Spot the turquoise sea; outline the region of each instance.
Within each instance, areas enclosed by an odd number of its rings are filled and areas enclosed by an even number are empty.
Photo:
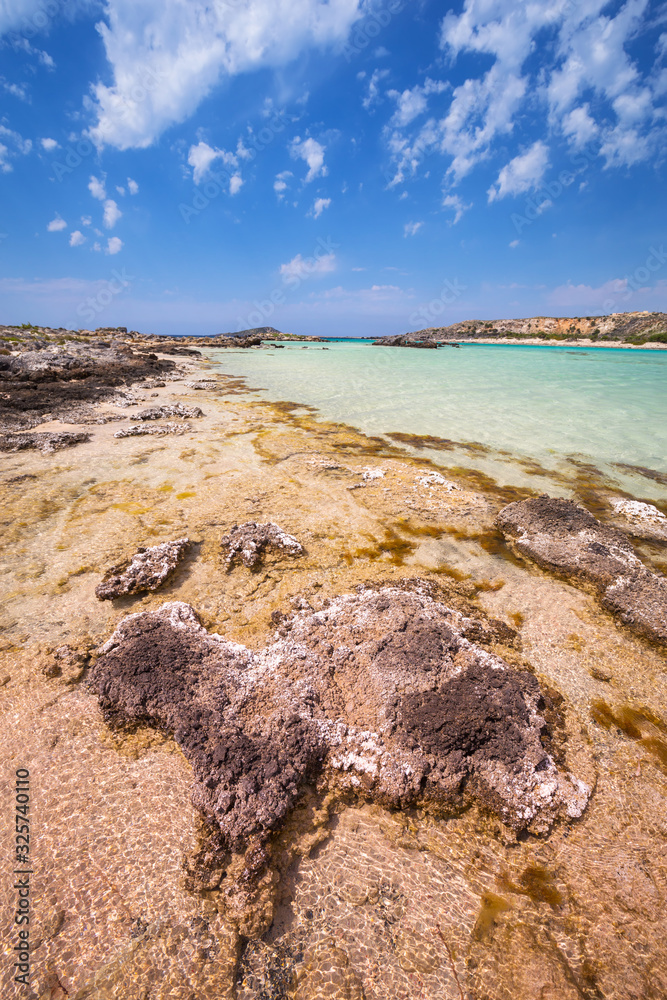
[[[468,345],[431,350],[373,347],[368,341],[341,341],[324,344],[287,344],[281,349],[207,351],[218,370],[247,378],[250,387],[263,389],[262,397],[314,405],[325,419],[350,424],[370,434],[404,433],[436,436],[465,444],[478,443],[489,448],[485,461],[508,466],[509,456],[534,459],[550,470],[574,461],[588,460],[618,480],[617,463],[644,467],[667,475],[667,351],[546,346]],[[646,495],[665,496],[665,487],[643,477]],[[502,479],[517,479],[506,470]]]

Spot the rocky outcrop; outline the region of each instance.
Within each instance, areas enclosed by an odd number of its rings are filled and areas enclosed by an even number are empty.
[[[147,548],[141,548],[128,560],[109,569],[95,591],[97,597],[101,600],[110,600],[120,596],[156,590],[169,578],[186,554],[190,544],[189,538],[182,538],[177,540],[163,543]]]
[[[147,424],[131,425],[114,433],[114,438],[122,438],[138,436],[155,435],[159,436],[170,435],[181,435],[193,429],[188,423],[168,423],[164,424]]]
[[[428,338],[424,339],[411,335],[400,336],[381,338],[373,341],[372,346],[387,346],[437,349],[438,344],[435,340]]]
[[[203,411],[197,406],[187,406],[180,403],[170,405],[154,406],[145,409],[136,414],[136,419],[143,421],[148,421],[178,417],[192,419],[202,418],[204,415]]]
[[[544,568],[592,586],[598,594],[602,604],[638,633],[663,644],[667,644],[667,579],[648,570],[637,556],[626,535],[618,529],[603,525],[589,512],[572,501],[543,496],[510,504],[497,515],[496,524],[518,552],[529,557]]]
[[[610,503],[614,512],[616,524],[628,533],[637,537],[662,541],[667,541],[667,517],[654,505],[634,500],[621,498],[613,498]]]
[[[86,432],[53,432],[25,433],[15,432],[0,434],[0,451],[9,452],[16,452],[24,450],[38,450],[45,454],[51,454],[57,451],[77,445],[90,439],[90,434]]]
[[[265,551],[269,548],[279,551],[283,551],[291,555],[299,555],[303,553],[303,548],[297,540],[272,522],[261,524],[254,522],[247,522],[241,525],[236,525],[221,540],[221,548],[227,549],[226,564],[229,569],[236,560],[240,559],[246,567],[253,568],[259,564]]]
[[[0,357],[0,428],[7,430],[24,430],[50,419],[66,419],[84,403],[95,403],[112,398],[117,388],[160,376],[175,369],[174,362],[141,355],[124,345],[100,345],[71,339],[61,345],[47,344],[42,347],[40,341],[32,339],[18,346],[24,348],[20,354]]]
[[[591,790],[556,764],[548,749],[556,709],[531,672],[516,670],[466,637],[489,638],[489,628],[439,603],[418,586],[410,591],[386,587],[341,596],[315,613],[311,607],[282,618],[272,642],[258,652],[205,631],[190,606],[178,602],[126,618],[103,648],[92,670],[91,681],[110,724],[148,723],[172,734],[192,764],[195,781],[192,801],[220,829],[224,845],[236,851],[264,842],[281,823],[307,785],[354,795],[395,809],[424,804],[446,814],[477,800],[515,830],[547,831],[556,820],[581,816]]]

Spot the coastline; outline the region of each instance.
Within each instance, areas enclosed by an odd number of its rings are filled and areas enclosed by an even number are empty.
[[[186,982],[197,997],[249,1000],[275,975],[276,953],[297,976],[328,963],[341,983],[360,983],[371,1000],[411,990],[415,974],[434,997],[456,989],[446,949],[432,927],[437,923],[473,983],[511,982],[520,996],[523,970],[574,998],[561,950],[536,948],[531,935],[548,916],[559,939],[567,942],[577,977],[582,963],[576,928],[585,923],[596,951],[596,972],[611,989],[626,981],[629,953],[619,945],[613,921],[624,920],[657,956],[664,953],[659,891],[647,875],[633,871],[631,906],[615,883],[619,866],[633,865],[637,848],[651,872],[660,865],[665,778],[658,759],[617,726],[606,727],[590,718],[595,704],[648,706],[655,718],[667,718],[664,653],[624,627],[587,592],[517,557],[494,526],[499,510],[540,491],[508,487],[437,457],[322,419],[306,405],[257,399],[241,379],[217,373],[206,358],[161,355],[155,360],[176,362],[173,379],[159,386],[159,373],[124,389],[126,406],[108,399],[92,404],[95,418],[110,414],[126,419],[76,425],[53,419],[29,428],[34,434],[84,430],[91,439],[54,454],[23,450],[2,456],[6,537],[0,703],[7,724],[1,732],[3,756],[29,765],[39,797],[40,891],[46,900],[33,968],[36,982],[46,985],[54,962],[69,994],[85,989],[129,996],[160,978],[166,991]],[[86,681],[103,645],[126,615],[156,611],[166,601],[184,601],[195,609],[208,632],[258,651],[295,608],[324,609],[343,593],[416,581],[435,587],[441,601],[489,629],[485,649],[523,670],[529,669],[562,699],[560,742],[553,753],[596,792],[580,820],[556,826],[547,837],[517,837],[473,802],[460,812],[384,808],[344,785],[310,789],[276,841],[267,870],[259,868],[249,896],[242,878],[249,862],[242,852],[218,864],[210,834],[191,802],[192,769],[172,738],[148,727],[111,729]],[[194,547],[175,575],[157,592],[100,602],[94,592],[105,570],[140,547],[188,535]],[[257,572],[224,566],[219,542],[233,524],[274,521],[300,541],[306,554],[298,560],[269,556]],[[180,406],[204,410],[182,434],[116,438],[143,407]],[[372,941],[382,967],[364,957]],[[536,889],[525,872],[542,871]]]
[[[657,343],[632,344],[616,341],[606,341],[585,339],[568,341],[548,342],[538,338],[528,338],[514,339],[513,338],[478,338],[460,339],[455,342],[468,345],[477,343],[482,344],[505,346],[530,346],[553,347],[581,347],[601,349],[663,350],[667,350],[667,344]]]

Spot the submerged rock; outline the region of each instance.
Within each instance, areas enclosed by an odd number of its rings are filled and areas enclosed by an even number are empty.
[[[204,416],[203,411],[198,407],[194,406],[190,407],[180,403],[176,404],[150,407],[139,412],[136,416],[137,419],[142,421],[164,419],[171,417],[194,418],[200,418]]]
[[[423,591],[386,587],[341,596],[316,613],[310,607],[283,618],[273,641],[258,652],[205,631],[190,606],[174,601],[156,611],[127,616],[101,651],[90,678],[110,723],[148,723],[172,734],[192,764],[195,781],[193,801],[209,820],[217,823],[226,847],[240,851],[252,843],[263,843],[281,823],[307,785],[358,796],[394,809],[426,804],[446,814],[476,800],[516,830],[546,831],[557,819],[582,815],[591,789],[557,765],[547,750],[555,708],[531,672],[515,670],[499,657],[475,645],[465,634],[485,632],[482,625],[433,600]]]
[[[109,569],[95,591],[97,597],[101,600],[110,600],[123,595],[157,590],[173,572],[184,557],[190,544],[189,538],[182,538],[177,540],[163,543],[147,548],[141,548],[128,560]]]
[[[122,428],[114,434],[114,438],[122,438],[136,436],[156,435],[161,436],[173,434],[174,435],[181,435],[193,429],[187,422],[182,424],[174,423],[167,423],[159,425],[131,425],[126,428]]]
[[[611,505],[620,524],[629,533],[638,537],[667,541],[667,517],[654,505],[634,500],[616,498],[611,501]]]
[[[90,439],[90,434],[85,432],[47,432],[25,433],[0,433],[0,451],[11,452],[17,452],[23,450],[38,450],[45,454],[51,454],[59,450],[77,445]]]
[[[637,556],[627,536],[618,529],[603,525],[589,512],[572,501],[542,496],[537,498],[511,503],[497,515],[496,524],[519,552],[530,557],[542,567],[593,586],[598,593],[603,606],[619,616],[624,623],[650,639],[667,644],[667,578],[648,570]]]
[[[235,525],[228,534],[221,539],[221,546],[228,549],[226,560],[227,567],[231,566],[239,557],[247,568],[253,568],[259,563],[264,552],[268,548],[286,551],[289,555],[299,555],[303,553],[303,547],[294,537],[288,534],[276,524],[271,522],[261,524],[254,522],[247,522],[241,525]]]

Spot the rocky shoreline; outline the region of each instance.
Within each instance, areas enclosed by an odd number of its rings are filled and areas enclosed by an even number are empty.
[[[455,342],[466,343],[519,344],[533,345],[564,344],[576,346],[622,347],[639,347],[662,350],[667,346],[667,314],[644,311],[582,317],[547,317],[543,316],[521,319],[503,319],[487,321],[468,320],[443,327],[433,327],[405,334],[399,337],[384,337],[374,341],[374,346],[450,346]]]
[[[3,455],[4,605],[0,646],[0,746],[11,767],[28,767],[36,790],[36,925],[33,940],[34,1000],[226,998],[230,1000],[471,996],[499,1000],[659,995],[667,990],[664,799],[667,794],[665,512],[615,488],[593,469],[556,487],[576,500],[498,484],[474,471],[423,458],[414,447],[323,422],[296,404],[267,404],[191,349],[126,340],[123,333],[39,344],[33,331],[0,358],[1,433],[16,444]],[[179,433],[117,435],[130,418],[137,429],[177,427]]]

